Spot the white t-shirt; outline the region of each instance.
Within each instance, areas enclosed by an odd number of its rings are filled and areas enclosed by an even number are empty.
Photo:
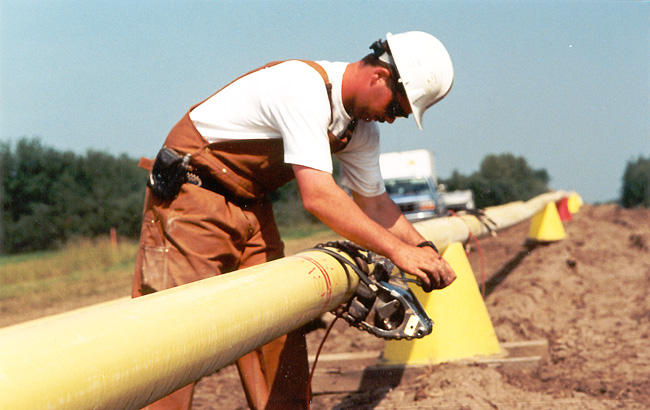
[[[342,79],[347,63],[318,61],[320,65],[325,69],[332,84],[332,111],[322,77],[318,72],[308,65],[299,61],[288,61],[243,77],[228,86],[192,110],[190,117],[200,134],[209,142],[233,139],[259,139],[282,138],[285,152],[284,162],[308,167],[331,173],[333,169],[327,129],[338,135],[345,131],[351,119],[344,108],[341,93]],[[336,155],[341,164],[341,184],[365,196],[375,196],[383,193],[385,189],[379,168],[379,129],[375,123],[358,121],[350,143]]]

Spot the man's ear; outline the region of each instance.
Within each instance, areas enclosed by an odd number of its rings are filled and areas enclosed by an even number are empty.
[[[372,72],[371,82],[374,86],[375,83],[379,81],[383,81],[385,82],[390,76],[390,71],[386,68],[379,66],[374,66]]]

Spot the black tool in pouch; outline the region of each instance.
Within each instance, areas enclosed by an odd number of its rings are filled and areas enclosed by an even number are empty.
[[[163,147],[157,155],[152,169],[147,182],[147,186],[152,189],[155,196],[163,200],[170,200],[176,198],[183,184],[188,181],[187,173],[191,170],[189,164],[190,154],[183,155],[172,149]]]

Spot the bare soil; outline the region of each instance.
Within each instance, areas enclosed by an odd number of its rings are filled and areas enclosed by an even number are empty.
[[[391,387],[383,380],[370,380],[375,389],[335,394],[315,394],[311,410],[338,409],[456,409],[460,410],[507,409],[650,409],[650,209],[625,210],[614,205],[584,206],[571,220],[564,223],[568,239],[534,247],[524,245],[529,225],[524,223],[499,232],[498,236],[478,240],[485,260],[483,264],[474,243],[469,258],[478,282],[485,283],[486,305],[499,340],[504,342],[546,339],[549,345],[549,358],[535,367],[516,369],[485,365],[449,363],[426,367],[418,377]],[[235,367],[229,366],[200,381],[195,395],[194,410],[230,410],[247,408]],[[325,343],[323,353],[382,351],[383,341],[353,328],[339,320]],[[315,352],[325,333],[325,329],[318,329],[308,334],[310,353]]]

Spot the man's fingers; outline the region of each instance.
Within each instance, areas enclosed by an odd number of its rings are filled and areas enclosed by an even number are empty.
[[[455,273],[447,261],[440,259],[433,264],[425,272],[431,286],[426,288],[423,286],[424,291],[429,292],[434,289],[442,289],[450,285],[456,278]]]
[[[431,292],[434,288],[434,284],[431,277],[427,274],[424,272],[419,272],[418,276],[421,288],[426,292]]]
[[[441,281],[439,277],[435,275],[431,275],[431,274],[427,272],[420,271],[415,275],[418,277],[420,286],[424,292],[428,293],[435,289],[439,289],[441,285]]]
[[[403,261],[404,265],[396,264],[408,272],[418,277],[421,288],[428,293],[435,289],[442,289],[448,286],[455,280],[456,276],[448,262],[432,249],[426,248],[417,248],[417,251],[409,254]],[[409,265],[412,268],[408,269]]]

